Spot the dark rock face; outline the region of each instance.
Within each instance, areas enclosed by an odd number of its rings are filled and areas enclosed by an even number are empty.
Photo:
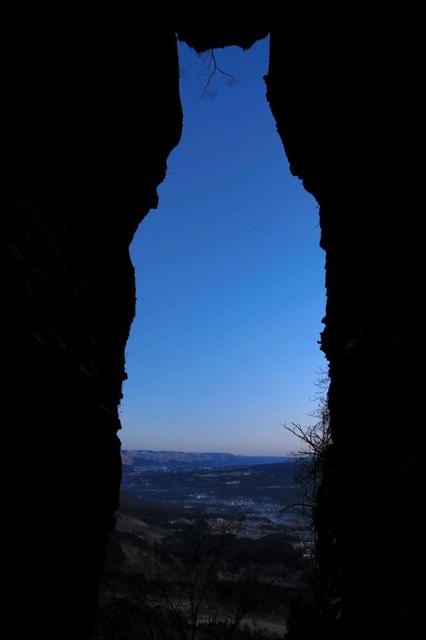
[[[399,554],[408,553],[409,512],[406,504],[411,491],[408,479],[410,463],[409,444],[401,433],[399,408],[400,335],[400,199],[398,171],[393,163],[402,125],[393,96],[394,83],[399,81],[394,45],[376,34],[389,25],[374,23],[374,13],[367,28],[354,16],[348,21],[344,11],[326,11],[316,3],[290,3],[282,21],[271,30],[270,68],[267,78],[268,98],[294,174],[298,175],[320,205],[321,245],[326,251],[327,305],[321,344],[329,362],[330,384],[329,396],[330,426],[334,445],[325,467],[325,476],[316,507],[319,573],[316,588],[322,638],[353,638],[406,637],[410,596],[409,561],[403,569]],[[396,504],[402,505],[400,515],[395,509]],[[369,40],[370,30],[378,41]],[[297,51],[293,34],[298,33]],[[363,34],[363,46],[357,40]]]
[[[167,156],[180,139],[182,117],[178,87],[177,39],[164,7],[155,10],[131,2],[100,5],[96,10],[87,3],[40,13],[39,7],[15,17],[16,30],[12,39],[13,58],[8,161],[13,202],[13,255],[17,294],[16,327],[20,333],[17,344],[23,351],[16,358],[28,379],[18,384],[20,416],[19,436],[28,451],[17,462],[27,473],[25,493],[43,469],[47,486],[33,487],[36,502],[46,501],[35,509],[34,520],[43,529],[37,552],[51,568],[47,586],[50,600],[42,599],[46,621],[41,628],[41,636],[79,639],[87,636],[96,607],[97,587],[104,557],[105,540],[118,505],[121,472],[118,409],[125,372],[124,351],[135,309],[134,271],[127,250],[140,220],[157,204],[156,186],[165,178]],[[46,575],[46,566],[40,566],[37,574]],[[60,461],[54,451],[63,451]]]
[[[403,178],[401,166],[403,131],[393,88],[400,80],[390,21],[361,11],[355,17],[332,3],[309,2],[285,3],[280,12],[267,2],[258,12],[219,5],[210,13],[158,4],[156,9],[141,2],[105,3],[95,9],[76,2],[71,9],[20,8],[10,20],[10,113],[8,117],[7,176],[11,190],[10,211],[16,347],[19,376],[15,446],[26,445],[19,459],[38,504],[26,506],[37,526],[35,547],[28,554],[42,557],[36,574],[46,581],[40,633],[60,639],[87,637],[96,607],[96,596],[106,540],[118,503],[120,476],[118,408],[124,374],[124,349],[135,310],[134,274],[127,250],[139,222],[157,203],[156,187],[165,177],[167,156],[179,140],[182,122],[175,34],[199,50],[236,43],[245,48],[271,32],[270,66],[266,81],[268,99],[292,169],[320,204],[321,243],[326,251],[327,309],[321,347],[330,362],[330,416],[334,443],[316,509],[319,565],[317,587],[319,638],[354,639],[404,637],[409,609],[409,571],[403,555],[408,549],[409,443],[400,430],[398,409],[399,331],[398,309],[400,192]],[[60,469],[55,461],[57,449],[62,451]]]

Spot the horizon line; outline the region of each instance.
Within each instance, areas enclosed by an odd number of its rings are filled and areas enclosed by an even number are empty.
[[[293,452],[284,453],[280,455],[276,454],[258,453],[233,453],[229,451],[218,451],[194,450],[172,449],[132,448],[125,447],[121,447],[121,452],[130,451],[139,451],[157,453],[182,453],[205,454],[222,454],[237,456],[248,457],[252,456],[259,457],[274,457],[278,458],[287,457],[294,457],[301,454]]]

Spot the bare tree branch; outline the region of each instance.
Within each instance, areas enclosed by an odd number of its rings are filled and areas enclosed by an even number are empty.
[[[204,99],[214,97],[217,93],[211,89],[211,83],[215,75],[219,73],[223,76],[228,78],[231,84],[236,84],[236,76],[225,71],[218,65],[214,49],[210,49],[208,53],[209,53],[209,61],[206,69],[208,73],[208,77],[205,85],[200,97]]]

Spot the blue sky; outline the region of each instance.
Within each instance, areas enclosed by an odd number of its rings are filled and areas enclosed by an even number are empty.
[[[173,449],[192,451],[223,451],[245,454],[282,455],[298,448],[298,442],[281,425],[286,421],[311,423],[318,372],[327,368],[317,343],[325,308],[324,255],[319,246],[318,205],[291,173],[266,100],[263,77],[268,67],[268,42],[264,39],[246,53],[235,47],[216,50],[217,64],[237,79],[234,85],[218,72],[210,82],[215,97],[200,98],[207,79],[208,56],[198,56],[185,45],[180,45],[181,95],[184,112],[184,127],[181,142],[169,157],[167,177],[159,189],[159,205],[141,224],[131,248],[137,283],[137,311],[126,350],[127,379],[121,410],[122,430],[119,434],[124,448]]]

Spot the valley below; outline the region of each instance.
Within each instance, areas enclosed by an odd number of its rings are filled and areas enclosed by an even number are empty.
[[[179,640],[213,638],[284,638],[293,608],[310,608],[311,592],[313,535],[303,483],[306,462],[290,457],[278,462],[271,460],[264,464],[243,464],[244,460],[229,460],[228,465],[196,460],[148,461],[133,456],[131,463],[124,454],[121,504],[115,529],[110,537],[107,562],[101,586],[98,616],[93,640],[119,639]]]

